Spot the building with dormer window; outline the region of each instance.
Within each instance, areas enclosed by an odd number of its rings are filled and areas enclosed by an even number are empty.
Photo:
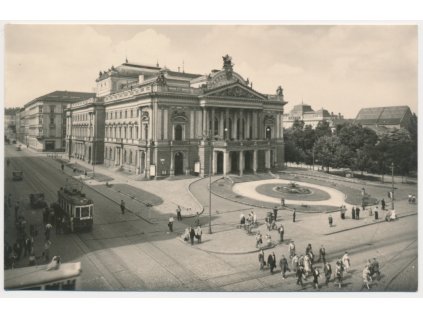
[[[148,179],[179,175],[197,174],[204,176],[210,174],[233,174],[254,173],[276,167],[282,168],[284,163],[284,151],[282,121],[285,102],[282,88],[279,86],[274,95],[263,94],[254,90],[249,82],[233,70],[233,65],[230,57],[226,54],[223,58],[223,68],[206,75],[172,71],[168,69],[127,63],[100,73],[97,79],[97,97],[86,102],[84,107],[92,107],[92,112],[104,112],[104,143],[94,147],[85,146],[83,156],[81,157],[74,140],[76,123],[73,117],[81,107],[81,103],[71,104],[68,108],[68,126],[71,132],[67,138],[67,152],[69,157],[93,158],[87,151],[103,151],[103,162],[105,166],[121,169]],[[102,139],[101,135],[93,135],[93,139]]]

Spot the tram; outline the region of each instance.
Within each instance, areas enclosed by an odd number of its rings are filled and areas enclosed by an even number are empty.
[[[91,199],[86,197],[85,193],[82,192],[82,187],[79,188],[74,185],[67,184],[66,186],[61,188],[58,192],[58,202],[52,204],[56,218],[61,220],[61,227],[66,232],[75,232],[83,230],[92,230],[93,224],[94,203]]]
[[[60,290],[79,290],[79,280],[81,272],[81,265],[80,261],[75,263],[62,263],[57,269],[49,270],[47,265],[34,266],[5,270],[4,273],[4,286],[5,290],[49,290],[53,291]]]

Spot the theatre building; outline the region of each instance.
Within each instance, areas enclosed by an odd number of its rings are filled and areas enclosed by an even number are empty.
[[[252,84],[234,71],[231,58],[227,54],[223,59],[223,68],[205,75],[177,72],[164,68],[132,64],[127,62],[100,73],[97,79],[97,96],[89,101],[68,105],[68,127],[71,132],[67,137],[69,157],[78,156],[83,160],[90,160],[94,155],[88,152],[95,152],[98,159],[102,159],[105,166],[124,170],[148,179],[179,175],[198,174],[202,176],[213,174],[235,174],[254,173],[275,168],[282,168],[284,161],[284,149],[282,123],[284,100],[282,87],[278,87],[274,95],[263,94],[253,89]],[[95,147],[86,145],[82,156],[73,140],[78,122],[75,121],[75,113],[83,109],[94,117],[85,115],[84,127],[90,127],[91,123],[104,126],[104,130],[87,130],[86,134],[96,140],[104,139],[104,143],[98,142]],[[104,113],[104,120],[97,114]],[[103,156],[98,155],[99,150],[103,152]]]

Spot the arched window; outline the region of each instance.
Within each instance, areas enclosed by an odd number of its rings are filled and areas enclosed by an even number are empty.
[[[112,149],[113,148],[109,148],[109,159],[113,159],[112,156],[113,156]]]
[[[132,150],[130,150],[129,153],[129,164],[132,164],[132,159],[133,153],[132,155]]]
[[[182,127],[180,124],[177,124],[174,129],[175,129],[174,134],[174,140],[181,141],[183,136],[182,135],[183,128]]]
[[[127,161],[127,152],[125,149],[123,152],[123,162],[126,163]]]
[[[135,126],[135,139],[139,139],[138,134],[138,126]]]
[[[129,139],[132,139],[133,138],[132,133],[132,126],[130,126],[129,129]]]

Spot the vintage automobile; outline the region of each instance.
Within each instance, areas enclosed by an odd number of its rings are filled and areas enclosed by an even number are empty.
[[[16,151],[21,151],[21,145],[17,145],[16,147]]]
[[[44,193],[31,193],[30,196],[30,204],[31,208],[37,209],[38,208],[43,208],[47,207],[47,202],[46,204]]]
[[[12,172],[12,180],[15,181],[19,181],[23,180],[23,171],[15,170],[13,171]]]

